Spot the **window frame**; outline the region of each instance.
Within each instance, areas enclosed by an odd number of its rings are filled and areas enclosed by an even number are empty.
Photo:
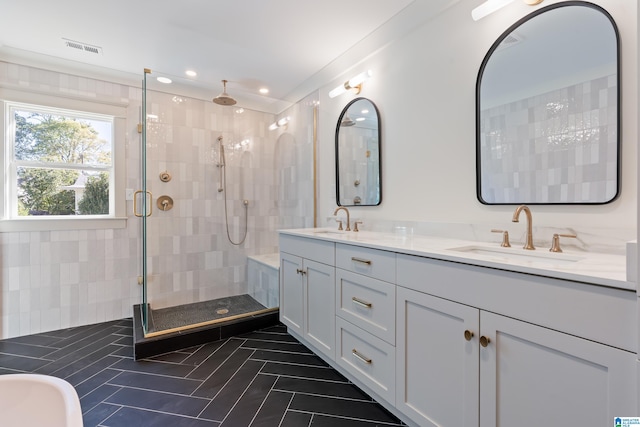
[[[93,102],[65,97],[55,97],[45,94],[2,89],[0,91],[0,127],[3,131],[1,157],[2,174],[0,174],[0,182],[4,195],[0,200],[0,232],[13,231],[77,230],[86,229],[98,229],[126,228],[126,205],[124,184],[125,180],[125,156],[124,149],[126,141],[126,106],[99,102]],[[51,112],[53,114],[68,112],[80,117],[84,114],[88,116],[106,117],[112,120],[112,145],[110,177],[110,213],[106,215],[95,215],[17,216],[17,207],[13,206],[9,198],[16,197],[17,183],[17,170],[13,158],[15,131],[11,126],[13,119],[9,116],[15,107],[28,110]],[[13,207],[16,212],[9,212]]]

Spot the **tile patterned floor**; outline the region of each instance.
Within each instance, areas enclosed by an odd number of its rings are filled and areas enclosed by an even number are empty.
[[[102,426],[108,427],[137,426],[203,427],[208,426],[239,427],[290,427],[393,426],[404,425],[288,334],[282,325],[221,341],[170,353],[136,362],[132,357],[132,320],[117,321],[4,340],[0,340],[0,374],[26,372],[47,374],[63,378],[74,385],[81,399],[85,427]]]

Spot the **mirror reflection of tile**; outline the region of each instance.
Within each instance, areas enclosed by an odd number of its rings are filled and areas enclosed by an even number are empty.
[[[482,174],[481,178],[483,199],[490,203],[507,203],[513,200],[535,200],[541,203],[567,202],[574,203],[611,200],[617,192],[617,75],[610,75],[488,109],[482,112],[481,132]]]

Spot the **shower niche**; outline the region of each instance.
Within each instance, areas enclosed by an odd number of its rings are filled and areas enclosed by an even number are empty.
[[[139,227],[138,245],[141,301],[134,308],[134,346],[136,359],[208,342],[278,323],[278,299],[258,297],[259,286],[249,282],[249,257],[277,252],[277,224],[266,223],[261,208],[275,205],[275,201],[264,200],[263,194],[278,193],[266,187],[272,174],[272,160],[277,136],[265,133],[264,124],[273,121],[271,114],[239,108],[233,104],[233,82],[224,82],[225,103],[212,102],[220,88],[212,87],[210,93],[194,94],[193,82],[174,76],[145,70],[142,84],[139,193],[136,203],[140,216],[132,217]],[[169,77],[171,84],[158,83],[157,77]]]

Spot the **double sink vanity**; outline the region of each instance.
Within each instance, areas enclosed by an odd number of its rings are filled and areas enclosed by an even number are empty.
[[[550,242],[548,247],[534,248],[531,213],[526,204],[569,205],[597,205],[612,202],[620,193],[620,80],[617,26],[607,11],[591,2],[557,2],[534,11],[511,26],[494,43],[480,66],[476,88],[476,186],[478,202],[487,205],[516,205],[513,222],[526,216],[527,230],[523,244],[511,246],[506,230],[490,230],[502,234],[502,244],[424,236],[360,231],[351,231],[347,206],[378,206],[381,202],[380,115],[372,102],[358,97],[345,106],[336,126],[336,202],[347,215],[344,229],[304,229],[280,231],[280,318],[290,333],[406,423],[415,426],[485,427],[508,426],[610,426],[615,417],[640,416],[638,385],[638,305],[635,279],[628,282],[626,256],[564,249],[574,234],[539,235]]]
[[[364,231],[341,231],[334,229],[301,229],[280,231],[280,317],[289,332],[407,424],[421,426],[532,426],[555,425],[610,426],[613,417],[638,414],[637,367],[638,318],[635,283],[627,282],[625,256],[572,251],[526,250],[518,245],[506,248],[496,244],[424,236]]]

